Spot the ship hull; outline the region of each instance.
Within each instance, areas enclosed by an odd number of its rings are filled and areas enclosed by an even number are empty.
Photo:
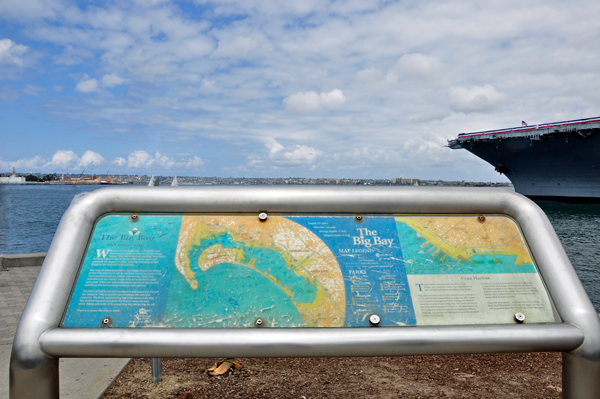
[[[515,191],[535,200],[554,200],[584,203],[600,203],[600,134],[596,132],[581,134],[572,131],[544,135],[540,137],[521,137],[502,139],[461,142],[460,146],[488,162],[507,176],[514,185]]]

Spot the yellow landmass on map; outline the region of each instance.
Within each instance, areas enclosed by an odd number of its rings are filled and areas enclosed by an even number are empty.
[[[246,253],[241,246],[272,249],[283,257],[289,270],[317,286],[316,299],[310,303],[294,302],[308,326],[342,326],[344,322],[345,308],[345,290],[343,278],[339,265],[330,250],[314,233],[302,226],[286,218],[270,216],[266,222],[260,222],[256,216],[209,216],[189,215],[183,216],[175,259],[176,268],[184,277],[192,289],[197,289],[198,285],[188,254],[193,245],[199,246],[202,242],[225,232],[230,233],[233,242],[240,243],[240,248],[224,248],[220,245],[214,245],[204,250],[198,259],[198,268],[203,271],[221,263],[234,263],[248,267],[263,275],[279,286],[293,301],[293,293],[290,287],[283,285],[275,276],[254,267],[254,259],[246,259]]]
[[[397,217],[396,220],[408,225],[420,234],[429,242],[444,254],[460,261],[468,260],[472,256],[477,254],[496,255],[516,255],[516,264],[532,264],[532,259],[515,222],[509,218],[501,216],[486,216],[484,221],[480,221],[477,216],[443,217],[438,216],[424,217]]]

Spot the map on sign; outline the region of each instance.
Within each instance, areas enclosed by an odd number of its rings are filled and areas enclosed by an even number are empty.
[[[285,218],[275,216],[264,223],[253,217],[186,216],[182,218],[181,227],[174,264],[178,274],[172,282],[164,320],[165,324],[176,326],[195,326],[200,316],[203,326],[226,326],[252,325],[259,316],[270,326],[340,326],[344,325],[345,305],[345,293],[343,276],[337,261],[329,248],[311,231]],[[187,316],[196,313],[200,303],[202,314],[193,318]]]
[[[515,312],[525,313],[527,322],[554,322],[555,318],[550,300],[519,229],[512,219],[501,216],[452,216],[366,215],[362,217],[327,215],[272,215],[264,222],[254,215],[142,214],[135,220],[124,214],[110,214],[97,222],[63,321],[62,327],[99,327],[102,320],[109,318],[113,327],[254,327],[260,318],[263,327],[347,327],[370,326],[369,316],[378,315],[382,326],[477,324],[513,323]]]

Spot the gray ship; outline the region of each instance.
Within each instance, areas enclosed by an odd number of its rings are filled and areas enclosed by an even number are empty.
[[[566,202],[589,203],[600,203],[600,117],[528,126],[523,121],[523,126],[514,128],[459,134],[457,138],[449,141],[448,146],[453,149],[464,148],[494,166],[496,171],[507,176],[514,185],[515,191],[535,200],[554,200]]]

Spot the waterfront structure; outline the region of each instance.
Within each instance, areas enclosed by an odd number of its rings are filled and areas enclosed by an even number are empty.
[[[113,177],[107,177],[109,176],[102,177],[94,175],[90,176],[70,177],[68,174],[65,178],[63,174],[60,179],[55,182],[55,184],[74,184],[78,185],[83,184],[89,184],[93,185],[98,184],[119,184],[117,178]]]
[[[459,134],[457,138],[449,141],[448,146],[453,149],[464,148],[494,166],[496,171],[507,176],[514,185],[515,191],[534,199],[551,199],[572,202],[600,202],[600,133],[600,117],[527,126],[523,121],[523,126],[512,128]]]
[[[0,177],[0,184],[24,184],[27,182],[26,181],[25,177],[20,177],[16,176],[16,171],[13,167],[13,171],[11,176],[7,177]]]

